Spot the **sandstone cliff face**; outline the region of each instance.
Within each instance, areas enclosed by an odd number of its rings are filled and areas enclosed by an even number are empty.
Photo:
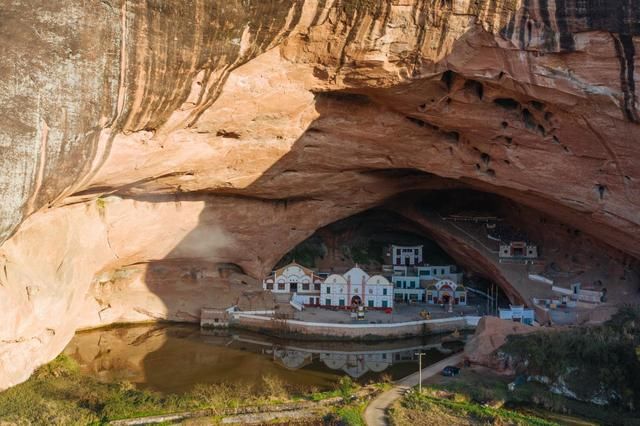
[[[611,248],[611,256],[626,264],[640,256],[639,107],[635,81],[639,76],[640,6],[631,0],[601,2],[510,0],[366,0],[172,1],[34,2],[12,0],[0,12],[3,24],[0,105],[0,212],[0,313],[0,389],[26,379],[34,367],[58,354],[78,327],[152,318],[194,319],[201,305],[251,300],[265,306],[255,283],[282,255],[321,226],[379,204],[401,192],[465,187],[496,193],[562,221]],[[238,265],[248,276],[225,274],[228,264]]]

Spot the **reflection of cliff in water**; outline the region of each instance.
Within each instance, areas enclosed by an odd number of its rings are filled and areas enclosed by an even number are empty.
[[[163,325],[154,324],[121,327],[83,332],[76,335],[64,352],[79,361],[83,373],[92,375],[104,381],[127,380],[139,387],[166,392],[178,392],[188,390],[199,383],[240,383],[248,385],[260,385],[263,376],[276,376],[290,386],[302,388],[314,387],[322,389],[331,387],[344,373],[361,381],[375,380],[382,374],[387,374],[396,379],[417,370],[417,358],[414,354],[419,350],[428,353],[422,362],[432,363],[446,356],[453,349],[449,344],[442,344],[439,336],[398,341],[369,343],[333,342],[293,342],[250,333],[226,333],[202,334],[199,328],[189,325]]]

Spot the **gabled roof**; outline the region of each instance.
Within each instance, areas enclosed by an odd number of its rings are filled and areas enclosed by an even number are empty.
[[[351,275],[363,275],[365,279],[365,283],[370,277],[366,272],[356,265],[344,274],[345,278]],[[352,281],[352,284],[359,284],[361,283],[356,283]]]
[[[304,266],[297,263],[297,262],[294,261],[276,270],[275,273],[279,275],[283,274],[283,273],[287,268],[294,267],[298,267],[307,275],[313,275],[314,271]]]
[[[329,284],[346,284],[347,280],[341,275],[337,274],[331,274],[325,279],[324,283]]]
[[[384,276],[380,275],[374,275],[370,277],[369,278],[366,282],[367,285],[391,285],[391,284]]]

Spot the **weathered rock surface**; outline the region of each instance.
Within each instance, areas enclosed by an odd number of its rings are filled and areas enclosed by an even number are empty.
[[[0,249],[0,389],[26,379],[34,367],[58,354],[78,327],[154,318],[193,319],[202,305],[256,299],[256,306],[271,303],[255,293],[255,281],[287,251],[322,226],[374,206],[404,191],[466,187],[499,194],[588,234],[624,269],[640,257],[640,144],[637,86],[640,40],[640,6],[631,0],[599,2],[563,1],[373,0],[162,1],[124,0],[89,2],[9,0],[2,8],[0,83],[0,240],[6,240]],[[231,264],[239,266],[249,277],[223,273]]]
[[[524,334],[539,331],[538,328],[493,317],[486,316],[481,318],[477,328],[473,336],[465,346],[465,358],[471,362],[471,363],[489,367],[496,371],[512,374],[512,366],[507,363],[496,355],[496,351],[505,344],[509,335]]]

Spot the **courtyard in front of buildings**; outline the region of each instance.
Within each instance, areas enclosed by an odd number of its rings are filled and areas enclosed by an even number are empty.
[[[474,295],[469,298],[469,304],[465,306],[458,305],[454,306],[452,312],[448,312],[448,306],[443,307],[439,305],[418,303],[414,304],[399,303],[395,303],[391,313],[387,313],[383,310],[366,310],[364,320],[358,320],[351,317],[351,310],[337,309],[334,310],[322,307],[306,307],[301,311],[296,311],[293,315],[293,319],[310,322],[346,324],[369,323],[381,324],[382,323],[397,323],[424,320],[425,318],[421,317],[421,312],[425,311],[430,313],[432,319],[448,318],[466,315],[482,315],[484,311],[485,299]]]

